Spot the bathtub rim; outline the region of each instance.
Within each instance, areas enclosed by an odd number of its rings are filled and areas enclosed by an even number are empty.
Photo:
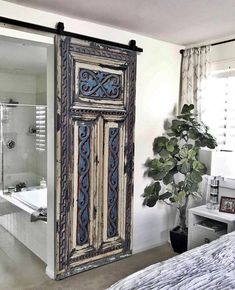
[[[0,190],[0,197],[11,203],[17,207],[30,214],[30,215],[34,213],[35,211],[36,210],[32,208],[24,203],[13,196],[11,195],[13,194],[4,194],[2,190]],[[47,223],[46,221],[38,220],[41,222]]]

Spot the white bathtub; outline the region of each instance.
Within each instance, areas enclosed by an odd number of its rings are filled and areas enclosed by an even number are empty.
[[[4,208],[7,208],[9,206],[9,210],[6,210],[4,215],[0,215],[0,225],[4,227],[8,231],[40,258],[42,261],[47,262],[47,222],[40,220],[32,223],[30,218],[32,213],[40,207],[47,208],[47,189],[37,189],[27,188],[27,190],[20,192],[15,192],[11,194],[5,194],[0,190],[0,202],[7,201],[7,203],[4,203]],[[7,204],[10,203],[17,207],[15,211],[10,205]]]
[[[29,187],[29,189],[19,192],[13,192],[11,196],[22,202],[26,205],[30,207],[35,210],[39,209],[40,208],[47,208],[47,190],[46,188],[40,189],[30,189]]]

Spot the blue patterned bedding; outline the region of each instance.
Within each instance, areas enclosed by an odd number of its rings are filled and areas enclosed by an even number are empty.
[[[153,289],[158,290],[208,290],[230,290],[235,289],[235,232],[223,236],[217,240],[174,257],[168,260],[150,266],[123,279],[111,286],[108,290],[149,290]]]

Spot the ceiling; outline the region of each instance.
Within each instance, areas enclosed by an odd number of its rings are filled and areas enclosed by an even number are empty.
[[[65,15],[75,18],[78,18],[123,29],[162,40],[183,45],[187,45],[225,37],[235,33],[235,0],[140,0],[99,0],[70,0],[66,1],[62,0],[8,0],[11,2]]]
[[[0,72],[22,74],[26,74],[35,75],[40,74],[46,72],[47,56],[47,50],[42,47],[33,46],[26,42],[19,42],[19,40],[15,41],[7,41],[3,38],[1,38],[0,53]]]

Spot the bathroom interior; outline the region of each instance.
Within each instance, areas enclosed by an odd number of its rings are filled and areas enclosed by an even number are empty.
[[[25,263],[30,267],[39,267],[44,273],[47,265],[47,241],[48,225],[47,218],[48,188],[47,184],[48,158],[48,145],[53,144],[48,141],[48,106],[47,102],[48,96],[48,87],[53,87],[53,82],[48,85],[48,45],[12,37],[0,36],[0,270],[6,266],[1,265],[1,261],[12,261],[20,267]]]

